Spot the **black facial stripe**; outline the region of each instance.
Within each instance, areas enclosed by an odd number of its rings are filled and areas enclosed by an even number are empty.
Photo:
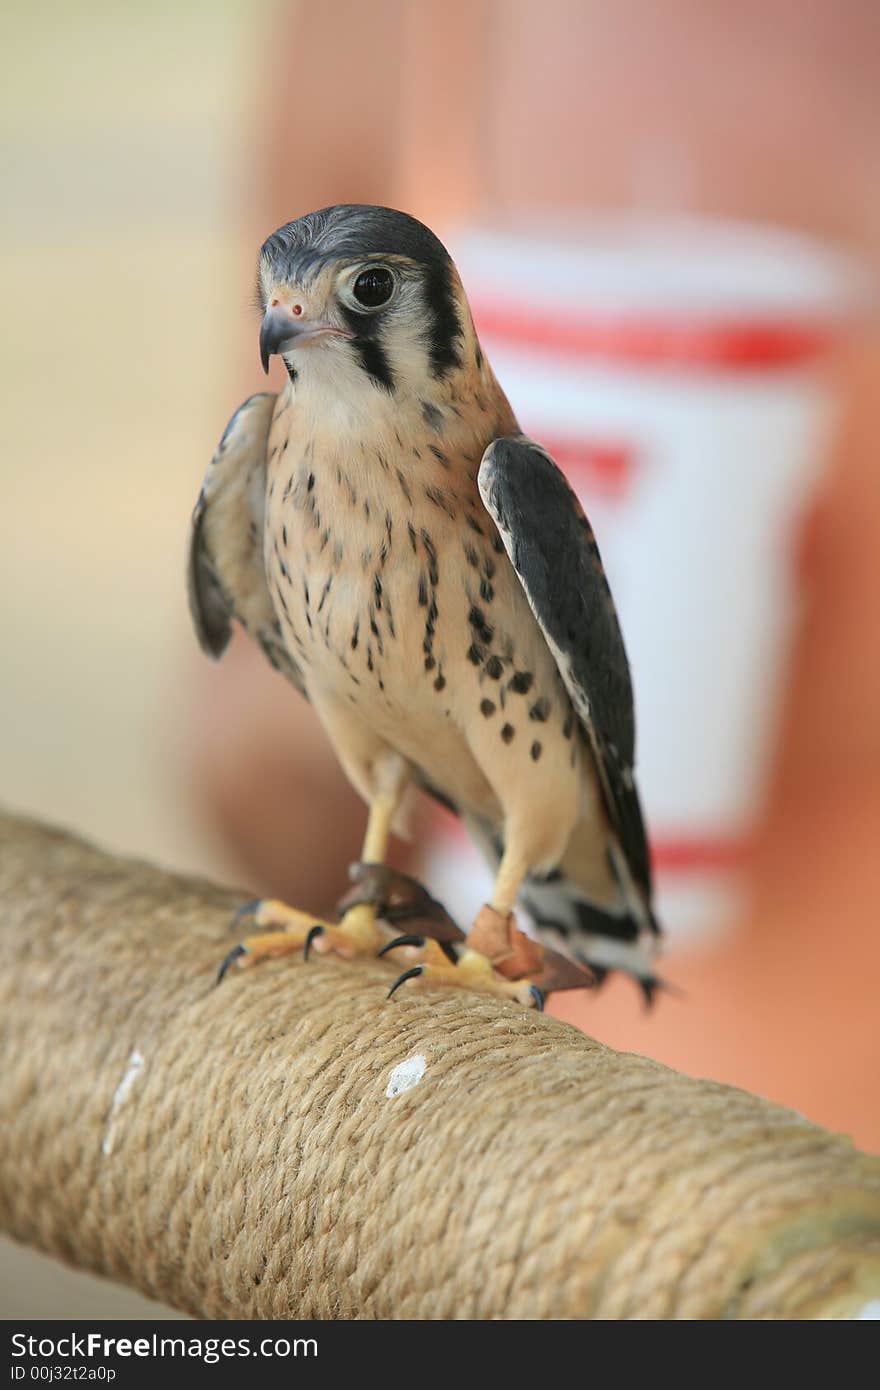
[[[382,344],[379,333],[379,315],[361,315],[345,306],[341,306],[341,311],[348,326],[356,335],[352,340],[351,345],[359,355],[363,368],[378,386],[393,395],[395,385],[394,374],[386,352]]]
[[[431,325],[427,338],[427,346],[433,374],[439,378],[462,362],[461,343],[462,330],[452,286],[451,262],[447,260],[445,264],[428,267],[424,282],[424,293],[431,317]]]

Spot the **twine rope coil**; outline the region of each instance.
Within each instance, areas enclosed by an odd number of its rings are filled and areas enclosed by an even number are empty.
[[[0,890],[3,906],[3,1077],[0,1140],[0,1228],[43,1251],[125,1282],[194,1315],[228,1318],[658,1318],[855,1316],[880,1295],[880,1161],[779,1107],[728,1087],[688,1079],[644,1058],[619,1054],[554,1020],[501,1001],[458,993],[411,991],[385,1003],[390,971],[379,963],[283,960],[214,983],[217,964],[230,945],[230,914],[240,900],[226,890],[103,854],[66,834],[12,817],[0,817]]]

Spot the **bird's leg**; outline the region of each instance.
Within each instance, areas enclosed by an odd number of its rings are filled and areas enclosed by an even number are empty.
[[[517,929],[513,909],[529,866],[520,857],[505,851],[496,877],[491,903],[485,904],[478,914],[468,936],[468,947],[489,959],[496,970],[508,979],[520,979],[539,969],[543,958],[543,947]]]
[[[252,916],[256,926],[265,929],[242,940],[224,959],[218,977],[218,983],[232,964],[244,969],[264,959],[280,957],[304,949],[307,956],[313,948],[319,954],[334,952],[347,960],[363,954],[375,955],[381,945],[393,934],[377,925],[377,905],[362,902],[348,909],[340,923],[330,923],[272,898],[249,903],[236,914],[236,920],[246,915]],[[370,803],[367,828],[362,851],[362,860],[381,864],[385,860],[392,823],[405,785],[405,764],[395,755],[377,766],[376,773],[376,791]]]
[[[312,947],[318,954],[333,951],[346,958],[364,954],[375,955],[390,936],[378,926],[379,904],[364,900],[348,907],[338,925],[319,924],[311,936]],[[361,864],[385,865],[392,822],[400,801],[400,787],[387,785],[374,796],[370,805],[366,832],[361,853]]]

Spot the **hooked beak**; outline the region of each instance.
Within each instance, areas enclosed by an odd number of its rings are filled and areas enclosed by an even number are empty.
[[[295,318],[289,309],[280,303],[269,307],[264,316],[259,339],[260,357],[264,372],[268,373],[270,357],[274,354],[283,354],[318,338],[335,337],[350,339],[354,334],[327,324],[305,321]]]

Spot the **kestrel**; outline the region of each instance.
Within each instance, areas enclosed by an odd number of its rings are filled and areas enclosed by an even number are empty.
[[[401,950],[400,961],[416,960],[399,980],[465,985],[540,1006],[546,989],[588,984],[617,967],[633,974],[649,999],[657,983],[652,964],[656,935],[649,854],[633,769],[635,734],[630,672],[618,619],[592,530],[566,480],[541,445],[524,436],[479,344],[457,269],[436,235],[407,214],[380,207],[342,204],[293,220],[270,236],[259,253],[260,358],[281,355],[289,378],[280,394],[255,394],[232,416],[205,479],[193,518],[189,579],[191,608],[201,646],[219,658],[236,619],[315,709],[347,777],[370,807],[359,880],[340,923],[323,922],[272,900],[252,905],[258,929],[224,961],[245,965],[306,946],[348,957]],[[403,796],[415,785],[455,810],[495,871],[493,894],[464,940],[433,901],[381,868]],[[519,932],[512,911],[518,901],[532,914],[538,941]],[[409,919],[415,929],[401,939],[388,925]]]

